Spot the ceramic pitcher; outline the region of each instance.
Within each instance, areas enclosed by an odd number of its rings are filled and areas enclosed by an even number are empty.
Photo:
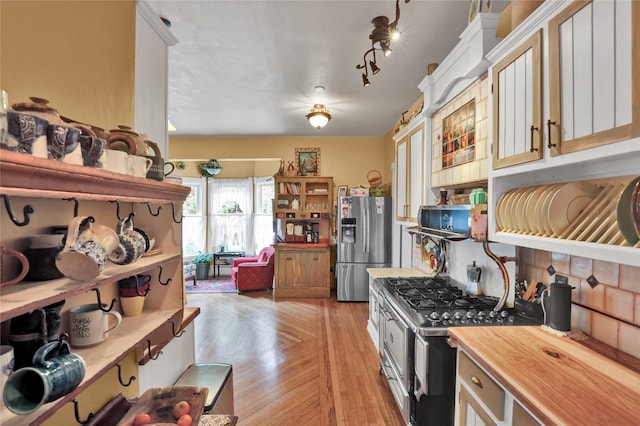
[[[111,262],[122,265],[131,263],[139,259],[144,254],[146,242],[143,236],[138,232],[133,229],[133,221],[129,218],[123,218],[118,223],[116,231],[118,236],[118,244],[116,248],[109,253],[108,257]]]
[[[7,380],[3,393],[3,399],[7,408],[14,413],[21,415],[28,414],[38,409],[41,405],[55,400],[67,394],[77,387],[83,379],[86,371],[85,361],[79,356],[70,352],[69,344],[65,341],[54,341],[46,344],[37,350],[33,358],[34,367],[26,367],[16,370]]]
[[[99,275],[106,263],[108,254],[118,248],[119,238],[115,231],[103,225],[95,224],[93,217],[78,216],[73,219],[68,227],[69,231],[64,249],[58,255],[56,259],[56,266],[61,273],[70,278],[80,281],[88,281]]]

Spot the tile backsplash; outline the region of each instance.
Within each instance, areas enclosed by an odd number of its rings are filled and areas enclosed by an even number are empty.
[[[555,280],[554,276],[548,274],[547,268],[552,265],[556,273],[569,277],[568,282],[574,289],[572,293],[572,328],[577,328],[594,338],[637,358],[640,358],[640,267],[631,266],[558,253],[524,248],[518,248],[519,262],[518,279],[534,280],[548,284]],[[594,287],[587,280],[591,275],[599,281]]]

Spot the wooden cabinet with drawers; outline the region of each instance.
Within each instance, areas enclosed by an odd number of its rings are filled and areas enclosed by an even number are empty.
[[[309,245],[281,244],[276,246],[275,280],[274,295],[278,297],[330,297],[330,247],[325,244]]]

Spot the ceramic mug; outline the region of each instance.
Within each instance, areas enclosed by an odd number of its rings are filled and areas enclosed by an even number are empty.
[[[8,96],[5,90],[0,90],[0,147],[5,147],[7,143],[8,137],[8,122],[7,118],[8,106]]]
[[[34,235],[29,237],[29,247],[24,253],[29,262],[29,270],[26,279],[30,281],[44,281],[60,278],[64,275],[56,268],[55,261],[57,256],[62,250],[64,246],[64,234],[42,234],[40,235]]]
[[[80,135],[79,140],[82,157],[82,165],[89,167],[102,168],[106,166],[106,141],[103,139],[88,135]]]
[[[132,166],[133,160],[130,155],[125,152],[111,149],[106,149],[106,167],[109,171],[122,174],[127,174],[127,170]]]
[[[22,415],[32,413],[44,404],[55,400],[73,391],[83,380],[86,370],[85,362],[80,356],[71,353],[68,342],[64,341],[54,341],[46,344],[37,350],[33,357],[33,367],[26,367],[16,370],[8,379],[3,391],[3,399],[6,407],[15,414]]]
[[[27,154],[42,158],[48,158],[48,153],[47,132],[48,122],[46,119],[32,115],[9,110],[7,114],[8,126],[7,142],[5,147],[9,150]]]
[[[0,345],[0,391],[4,388],[7,378],[12,374],[14,366],[14,350],[13,346],[9,345]]]
[[[129,277],[119,282],[119,287],[120,303],[125,316],[136,316],[141,314],[143,310],[146,295],[150,289],[150,284],[151,276],[146,275]]]
[[[133,229],[133,221],[128,218],[124,218],[119,221],[116,230],[118,238],[118,244],[116,248],[108,253],[108,257],[111,262],[122,265],[131,263],[139,259],[144,254],[146,242],[143,236],[138,232]]]
[[[119,239],[115,231],[103,225],[95,224],[92,216],[79,216],[73,218],[69,226],[69,231],[64,249],[56,256],[56,268],[66,276],[77,281],[88,281],[98,276],[103,269],[107,261],[109,253],[118,248]]]
[[[80,348],[93,346],[103,342],[108,338],[108,332],[116,328],[122,322],[122,317],[119,312],[112,310],[108,312],[101,310],[98,303],[76,306],[70,310],[70,329],[69,338],[72,346]],[[103,308],[107,305],[103,304]]]
[[[82,131],[75,127],[56,124],[49,124],[47,131],[48,154],[48,158],[64,162],[69,164],[82,165],[82,159],[81,148],[78,139]]]
[[[130,161],[128,164],[130,164],[127,170],[127,174],[138,177],[146,177],[147,173],[153,164],[153,160],[147,157],[136,155],[129,155]]]
[[[6,281],[2,281],[0,284],[0,288],[18,283],[22,281],[25,277],[29,271],[29,264],[28,260],[26,256],[20,252],[7,247],[1,246],[0,249],[1,258],[0,259],[0,279],[3,275],[4,263],[4,259],[5,255],[10,256],[16,257],[20,264],[20,270],[17,275],[13,278]]]

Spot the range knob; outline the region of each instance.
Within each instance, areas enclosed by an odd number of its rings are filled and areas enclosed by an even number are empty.
[[[429,319],[432,321],[436,322],[440,321],[440,315],[438,312],[434,311],[429,315]]]
[[[463,317],[461,313],[459,312],[455,312],[453,316],[454,320],[456,321],[460,321]]]
[[[509,315],[509,313],[505,310],[504,310],[500,312],[500,316],[499,320],[502,321],[506,321],[508,319]]]
[[[447,311],[445,312],[441,315],[441,319],[443,320],[447,320],[451,319],[451,314]]]
[[[496,311],[492,310],[489,314],[489,318],[492,319],[496,319],[499,315],[500,314]]]

